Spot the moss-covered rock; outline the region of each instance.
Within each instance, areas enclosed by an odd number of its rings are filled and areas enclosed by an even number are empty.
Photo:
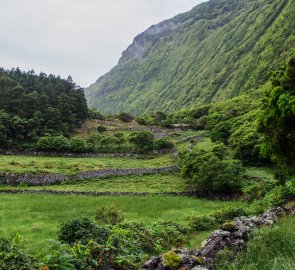
[[[221,228],[222,229],[226,231],[228,231],[232,232],[238,230],[237,226],[235,222],[226,222],[228,223],[224,223]]]
[[[205,258],[201,256],[194,256],[192,257],[194,260],[196,265],[204,265],[206,262]]]
[[[181,257],[178,255],[173,251],[170,251],[163,254],[162,258],[162,262],[163,266],[167,268],[172,270],[176,269],[180,266],[181,262]]]

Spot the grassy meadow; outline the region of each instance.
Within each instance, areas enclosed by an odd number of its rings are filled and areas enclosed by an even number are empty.
[[[69,219],[83,216],[88,217],[94,217],[95,210],[101,206],[113,204],[116,208],[121,210],[125,214],[126,220],[142,222],[149,224],[161,220],[177,220],[182,221],[186,216],[194,213],[205,214],[226,206],[242,206],[246,204],[239,202],[231,202],[207,200],[184,197],[171,197],[159,196],[137,197],[113,197],[111,196],[105,197],[69,196],[53,195],[40,195],[32,194],[12,195],[0,194],[0,215],[1,225],[0,234],[4,236],[8,236],[12,234],[19,233],[26,239],[37,244],[46,239],[56,239],[56,233],[60,224]]]
[[[121,176],[102,178],[95,179],[62,184],[53,185],[45,186],[15,186],[11,187],[6,185],[0,185],[0,189],[17,189],[44,190],[67,191],[86,191],[109,192],[176,192],[186,191],[186,180],[176,175],[164,174],[149,174],[151,175],[127,176]]]
[[[0,155],[0,172],[13,173],[30,173],[34,174],[41,173],[51,173],[71,175],[81,172],[113,168],[121,169],[126,168],[153,168],[173,165],[175,161],[173,156],[169,154],[163,155],[145,159],[131,158],[126,158],[104,157],[76,158],[54,157],[30,156]]]

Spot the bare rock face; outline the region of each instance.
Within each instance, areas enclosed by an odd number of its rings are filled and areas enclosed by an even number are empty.
[[[245,217],[238,217],[234,219],[234,221],[223,224],[220,230],[214,231],[210,237],[203,242],[201,251],[189,250],[184,248],[174,249],[162,255],[152,258],[144,264],[141,270],[204,270],[213,269],[213,267],[217,262],[220,252],[224,249],[230,249],[237,253],[239,252],[245,247],[246,243],[254,229],[260,226],[274,224],[280,216],[287,214],[295,215],[295,204],[289,204],[284,207],[279,207],[273,208],[259,216],[254,216],[249,218]]]

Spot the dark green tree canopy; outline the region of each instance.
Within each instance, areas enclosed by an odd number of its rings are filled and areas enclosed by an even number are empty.
[[[35,141],[46,133],[51,133],[68,135],[73,129],[77,127],[87,118],[88,110],[86,101],[83,89],[75,84],[70,76],[66,80],[54,75],[46,75],[44,72],[37,75],[33,71],[23,72],[19,68],[10,70],[0,69],[0,137],[1,147],[6,147],[19,144],[19,143]]]
[[[266,155],[270,155],[276,161],[280,164],[286,165],[294,170],[295,166],[295,58],[293,58],[288,61],[287,65],[283,67],[278,71],[271,73],[272,88],[264,102],[259,122],[259,130],[264,136],[263,149]]]

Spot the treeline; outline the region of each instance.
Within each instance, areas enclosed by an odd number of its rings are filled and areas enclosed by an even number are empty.
[[[82,123],[87,118],[88,110],[86,100],[82,88],[75,84],[70,76],[66,80],[52,74],[48,75],[44,73],[37,74],[32,70],[25,73],[18,68],[9,70],[0,69],[0,70],[0,144],[1,148],[18,147],[37,141],[43,135],[47,133],[54,134],[62,134],[66,136]]]

